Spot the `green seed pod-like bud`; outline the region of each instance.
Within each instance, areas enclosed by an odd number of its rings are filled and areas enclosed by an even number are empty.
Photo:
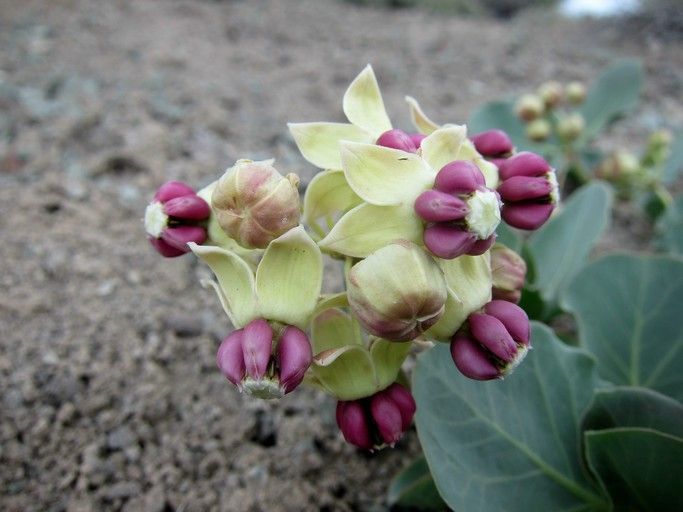
[[[617,151],[611,155],[601,164],[596,173],[599,178],[612,182],[619,183],[624,183],[630,179],[640,171],[640,164],[637,157],[633,154],[625,151]]]
[[[551,109],[557,106],[563,100],[563,85],[556,81],[548,81],[541,85],[538,90],[538,94],[548,109]]]
[[[669,157],[671,152],[671,145],[673,138],[672,133],[665,129],[654,131],[649,137],[647,147],[642,159],[642,163],[644,167],[656,167],[663,164]]]
[[[539,96],[532,94],[525,94],[519,98],[515,106],[515,109],[517,116],[526,122],[532,121],[538,118],[543,114],[545,109],[543,100]]]
[[[559,137],[563,140],[568,141],[572,141],[577,139],[583,131],[585,126],[585,121],[583,117],[580,113],[573,113],[562,118],[558,123],[557,129]]]
[[[534,141],[539,142],[545,141],[550,135],[551,130],[551,126],[549,122],[545,119],[538,118],[534,120],[527,126],[526,133],[528,138]]]
[[[523,258],[513,250],[502,244],[498,243],[491,248],[492,292],[493,298],[518,303],[521,297],[521,293],[525,283],[527,266]]]
[[[447,297],[447,291],[445,279],[439,267],[425,251],[413,243],[405,241],[398,241],[380,249],[354,266],[349,273],[347,290],[349,303],[354,314],[368,332],[391,341],[406,341],[414,339],[438,321],[444,311]]]
[[[258,162],[249,160],[240,160],[221,177],[212,194],[211,202],[218,224],[227,234],[241,245],[248,248],[265,248],[273,240],[299,224],[300,212],[298,186],[299,178],[294,174],[288,174],[285,178],[272,166],[273,160]]]
[[[586,90],[585,86],[582,82],[574,81],[567,84],[565,91],[566,96],[569,102],[574,105],[578,105],[582,104],[585,100],[586,96]]]

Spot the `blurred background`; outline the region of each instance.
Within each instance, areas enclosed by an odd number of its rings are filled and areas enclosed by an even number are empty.
[[[624,147],[654,128],[683,126],[683,14],[679,1],[425,0],[0,0],[0,390],[0,509],[7,511],[204,511],[385,511],[389,479],[419,451],[414,431],[396,448],[371,456],[358,453],[342,441],[334,422],[332,401],[312,391],[299,392],[274,404],[243,399],[215,369],[215,349],[230,327],[212,293],[198,286],[204,271],[191,256],[163,261],[146,242],[141,220],[146,203],[164,180],[181,179],[199,187],[213,181],[238,158],[276,158],[279,170],[298,172],[305,185],[316,170],[299,156],[285,125],[289,121],[342,121],[341,98],[346,86],[367,63],[374,65],[394,127],[410,128],[404,94],[416,96],[429,116],[439,122],[465,122],[473,110],[486,101],[516,96],[547,80],[591,80],[618,57],[636,57],[645,71],[643,99],[632,117],[608,135]],[[625,246],[632,244],[628,230],[620,232]]]

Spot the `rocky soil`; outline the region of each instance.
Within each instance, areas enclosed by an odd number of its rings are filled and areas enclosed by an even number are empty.
[[[306,183],[315,170],[300,158],[287,132],[286,121],[342,120],[341,96],[348,82],[370,61],[374,65],[396,126],[409,126],[403,94],[419,97],[426,111],[439,121],[463,121],[480,102],[526,90],[547,78],[589,80],[617,56],[642,57],[647,73],[644,103],[634,120],[614,135],[626,144],[642,140],[644,131],[660,125],[682,125],[683,55],[680,42],[645,32],[623,32],[616,23],[563,21],[543,12],[526,13],[509,22],[436,16],[416,10],[384,11],[330,1],[72,0],[0,1],[0,441],[0,508],[5,511],[317,511],[384,510],[387,482],[419,449],[414,431],[396,448],[372,456],[358,453],[342,441],[333,420],[333,401],[313,391],[298,392],[277,403],[251,402],[234,391],[214,367],[215,349],[230,328],[211,292],[200,288],[197,278],[207,272],[190,257],[164,261],[152,251],[143,234],[141,219],[145,204],[157,186],[167,179],[182,179],[199,186],[210,182],[238,158],[276,158],[281,168],[298,172]],[[628,233],[618,243],[630,247]]]

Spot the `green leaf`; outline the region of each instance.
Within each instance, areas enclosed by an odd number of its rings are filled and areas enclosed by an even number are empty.
[[[343,98],[343,110],[349,121],[369,133],[370,137],[375,140],[384,132],[391,129],[391,123],[387,114],[376,78],[372,68],[369,64],[354,80],[347,89]]]
[[[440,496],[430,472],[425,457],[421,456],[415,460],[406,468],[393,478],[388,491],[388,502],[390,506],[396,506],[407,508],[411,510],[434,511],[446,510],[446,505]]]
[[[681,305],[683,301],[683,260],[669,257],[651,257],[627,255],[615,255],[603,258],[587,266],[577,275],[562,297],[562,304],[577,317],[580,344],[596,356],[601,377],[615,384],[648,387],[683,401],[683,328],[681,322]]]
[[[588,139],[595,137],[614,120],[633,109],[637,104],[642,85],[642,66],[638,61],[630,60],[623,60],[610,67],[599,76],[589,89],[586,99],[581,108],[581,112],[586,122],[583,138]]]
[[[308,224],[313,224],[320,219],[335,218],[361,203],[361,199],[349,186],[342,170],[340,169],[320,172],[313,178],[306,189],[303,215],[304,221]]]
[[[683,255],[683,196],[681,196],[669,207],[661,218],[657,225],[657,229],[659,233],[659,238],[658,243],[659,247],[670,253]]]
[[[433,185],[435,173],[420,156],[396,149],[370,144],[346,142],[341,145],[341,158],[345,176],[350,186],[356,194],[368,203],[381,206],[405,204],[412,205],[419,194]]]
[[[256,271],[256,287],[261,313],[265,318],[299,326],[306,330],[308,320],[316,305],[321,291],[323,268],[322,256],[318,247],[300,225],[270,242]]]
[[[371,137],[362,129],[352,124],[346,123],[314,122],[312,123],[289,123],[288,127],[302,155],[311,163],[317,167],[324,169],[341,169],[340,151],[340,141],[371,142]]]
[[[253,272],[249,265],[235,253],[215,246],[207,246],[190,243],[188,245],[196,256],[203,260],[211,269],[218,280],[218,284],[211,282],[206,283],[214,288],[225,311],[235,328],[241,328],[258,316],[258,310]]]
[[[412,205],[390,206],[378,206],[364,203],[349,211],[338,221],[330,232],[319,244],[321,248],[349,256],[362,258],[396,240],[407,240],[416,243],[421,243],[423,231],[423,224],[414,213]]]
[[[560,212],[553,217],[530,237],[528,243],[529,252],[533,259],[535,278],[533,285],[540,293],[545,302],[554,303],[563,289],[580,268],[584,265],[590,252],[609,222],[612,198],[611,189],[603,183],[595,182],[581,188],[564,204]]]
[[[632,427],[585,432],[586,453],[589,467],[599,478],[603,486],[612,499],[615,510],[634,510],[649,512],[683,510],[683,495],[681,491],[683,480],[680,469],[683,458],[683,438],[650,429]]]
[[[532,333],[533,349],[514,373],[503,381],[477,382],[460,375],[452,362],[448,346],[439,345],[420,356],[415,370],[413,391],[418,405],[416,419],[419,437],[440,494],[451,508],[470,512],[502,510],[510,512],[588,510],[606,506],[604,499],[588,480],[580,465],[579,450],[579,417],[590,401],[596,382],[593,359],[584,351],[566,346],[555,337],[550,329],[534,322]]]
[[[669,184],[675,182],[683,168],[683,130],[679,130],[674,134],[674,138],[670,150],[669,156],[664,165],[663,176],[662,180],[665,184]]]
[[[523,240],[515,229],[502,222],[498,226],[496,230],[497,237],[496,242],[501,243],[511,249],[521,254],[523,244]]]
[[[683,405],[675,400],[667,396],[646,388],[634,387],[613,387],[596,391],[594,398],[582,421],[582,430],[601,430],[626,427],[646,428],[656,430],[679,437],[683,437]]]

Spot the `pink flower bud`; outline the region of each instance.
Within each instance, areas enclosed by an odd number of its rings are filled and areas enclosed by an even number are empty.
[[[511,140],[507,134],[502,130],[498,129],[491,129],[472,136],[471,139],[474,144],[477,151],[483,156],[489,158],[498,157],[510,153],[513,149],[513,145]]]
[[[219,347],[216,358],[217,364],[220,370],[230,382],[239,387],[245,375],[245,368],[242,344],[243,332],[243,328],[233,332],[225,338]]]
[[[187,243],[192,242],[199,244],[204,243],[207,237],[205,222],[209,217],[211,213],[209,205],[195,193],[191,187],[179,181],[170,181],[161,186],[156,193],[153,200],[146,208],[144,221],[145,227],[150,242],[161,255],[167,257],[176,257],[188,252]]]
[[[246,372],[248,376],[255,380],[260,380],[266,373],[271,358],[273,338],[273,331],[269,324],[263,319],[256,319],[249,323],[243,330],[242,343]]]
[[[410,136],[402,130],[396,129],[392,129],[381,134],[376,142],[377,145],[400,150],[408,152],[415,153],[417,150],[418,145],[415,144]]]
[[[451,194],[448,194],[435,189],[431,189],[422,193],[417,199],[414,205],[416,213],[424,220],[428,222],[450,221],[463,219],[469,212],[469,208],[463,200]]]
[[[506,223],[519,229],[532,230],[537,229],[545,223],[552,213],[555,205],[547,203],[533,203],[522,202],[518,203],[510,203],[504,204],[500,214]]]
[[[496,244],[491,250],[491,265],[493,285],[492,294],[494,299],[502,299],[506,301],[517,303],[521,297],[521,292],[524,286],[527,267],[525,261],[516,252],[501,244]]]
[[[522,201],[532,199],[540,199],[548,196],[552,191],[552,185],[548,179],[541,177],[513,176],[502,183],[498,190],[501,197],[504,202],[511,202]]]
[[[474,243],[467,252],[468,255],[476,256],[484,254],[487,251],[493,246],[496,240],[497,236],[495,233],[489,237],[485,239],[475,241]]]
[[[491,380],[500,377],[501,373],[499,369],[486,351],[479,343],[464,335],[460,335],[456,334],[451,342],[450,349],[452,358],[456,366],[461,373],[467,377],[476,380]]]
[[[409,134],[409,136],[416,148],[420,148],[421,146],[422,141],[426,138],[426,135],[419,133],[412,133],[414,134]]]
[[[543,176],[552,171],[552,169],[545,159],[534,153],[525,151],[517,154],[507,159],[499,168],[499,175],[501,180],[506,180],[514,176],[523,176],[536,177]]]
[[[338,402],[336,412],[336,421],[346,441],[360,448],[368,450],[379,449],[387,445],[392,446],[400,439],[405,431],[410,427],[416,408],[415,402],[410,392],[397,382],[369,397],[356,400]]]
[[[435,179],[434,188],[440,191],[450,194],[467,194],[485,186],[485,180],[483,175],[479,169],[471,162],[467,161],[455,161],[447,164],[439,171]]]
[[[310,342],[307,335],[301,330],[293,326],[288,326],[284,330],[280,338],[277,349],[277,364],[279,371],[279,377],[280,385],[286,394],[297,387],[302,381],[307,370],[310,366],[312,361],[312,351]]]
[[[465,376],[478,380],[489,380],[495,378],[501,378],[510,373],[524,358],[530,346],[529,335],[529,321],[523,310],[514,304],[501,301],[492,301],[483,308],[484,313],[474,313],[469,316],[467,322],[453,337],[451,343],[451,354],[456,366]]]
[[[440,223],[427,227],[424,232],[424,242],[427,249],[439,258],[446,259],[452,259],[463,254],[466,254],[476,241],[476,237],[474,234],[464,230],[460,227]]]

